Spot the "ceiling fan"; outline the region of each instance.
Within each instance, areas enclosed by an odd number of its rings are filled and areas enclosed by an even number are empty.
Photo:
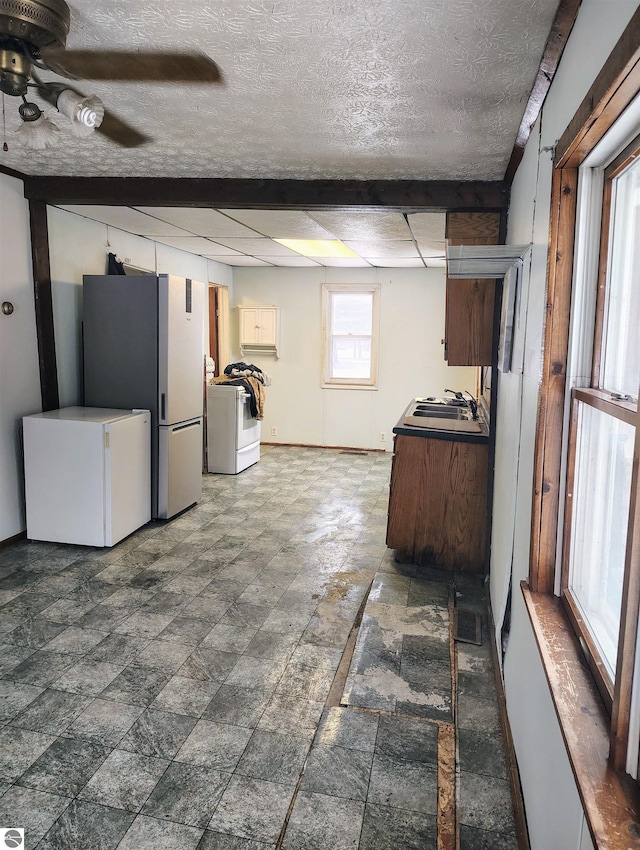
[[[172,52],[131,52],[111,50],[66,50],[65,45],[70,26],[70,12],[65,0],[0,0],[0,93],[23,99],[19,109],[23,124],[18,133],[26,147],[43,149],[53,143],[60,128],[46,119],[38,105],[27,100],[27,92],[31,88],[45,101],[56,107],[71,123],[71,131],[76,135],[87,135],[96,130],[123,147],[135,147],[151,139],[104,108],[96,96],[85,97],[71,85],[42,79],[40,71],[51,72],[69,79],[168,82],[211,84],[222,82],[222,75],[217,65],[204,54]]]

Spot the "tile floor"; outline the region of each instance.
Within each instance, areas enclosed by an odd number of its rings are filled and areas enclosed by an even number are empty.
[[[455,850],[457,835],[461,850],[517,849],[486,631],[482,647],[449,642],[449,615],[453,602],[484,612],[484,589],[476,582],[396,563],[384,544],[391,456],[320,449],[264,447],[261,462],[238,476],[205,476],[202,502],[176,520],[150,524],[111,550],[25,541],[0,552],[0,827],[25,827],[27,848],[42,850],[392,850]]]

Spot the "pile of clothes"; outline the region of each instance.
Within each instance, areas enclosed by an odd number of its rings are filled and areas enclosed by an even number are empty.
[[[271,385],[271,378],[269,374],[253,364],[247,364],[241,361],[227,365],[224,370],[224,375],[214,379],[214,383],[220,383],[243,386],[250,397],[249,405],[252,417],[262,421],[264,417],[264,406],[265,396],[264,387]]]

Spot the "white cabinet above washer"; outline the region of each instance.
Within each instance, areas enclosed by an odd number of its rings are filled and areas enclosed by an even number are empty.
[[[279,357],[280,337],[280,308],[275,306],[239,306],[239,337],[241,354],[244,356],[246,352],[274,353],[277,359]]]

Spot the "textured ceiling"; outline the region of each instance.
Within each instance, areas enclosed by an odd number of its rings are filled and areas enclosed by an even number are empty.
[[[63,144],[44,152],[24,151],[13,135],[19,123],[16,98],[5,97],[7,152],[0,152],[0,164],[32,175],[211,177],[226,178],[484,180],[502,179],[559,0],[276,0],[220,0],[214,4],[193,0],[76,0],[71,5],[72,20],[68,48],[167,49],[199,49],[216,61],[224,75],[224,85],[202,86],[85,83],[77,87],[100,96],[107,107],[154,139],[136,150],[120,148],[98,135],[80,141],[65,135]]]

